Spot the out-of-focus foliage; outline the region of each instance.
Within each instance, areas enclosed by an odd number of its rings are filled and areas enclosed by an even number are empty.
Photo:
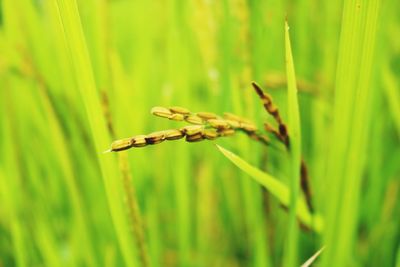
[[[192,1],[70,0],[0,0],[0,266],[283,266],[287,262],[303,263],[326,244],[316,263],[324,266],[399,266],[400,220],[400,38],[400,1],[354,1],[196,0]],[[190,144],[179,140],[117,153],[102,154],[113,140],[160,130],[181,127],[184,123],[157,119],[149,113],[152,106],[185,106],[192,111],[229,112],[252,119],[261,130],[265,121],[274,124],[251,87],[251,81],[257,81],[273,98],[285,121],[289,122],[284,30],[285,17],[288,21],[298,92],[301,135],[301,154],[308,167],[314,210],[324,218],[324,231],[318,233],[299,227],[297,237],[289,236],[289,212],[256,182],[229,162],[212,143],[221,144],[247,162],[277,178],[289,188],[293,188],[293,159],[271,134],[271,145],[267,147],[242,135]],[[287,240],[298,240],[293,252],[288,253]]]

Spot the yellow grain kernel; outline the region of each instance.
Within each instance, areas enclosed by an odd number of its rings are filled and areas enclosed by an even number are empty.
[[[254,132],[258,129],[257,128],[254,124],[250,123],[240,123],[240,128],[241,128],[246,131],[249,132]]]
[[[190,115],[186,117],[185,120],[186,121],[189,123],[194,124],[199,124],[197,125],[203,124],[203,119],[201,117],[194,115]]]
[[[174,130],[167,130],[163,133],[165,133],[165,139],[168,140],[174,140],[179,139],[184,137],[184,133],[181,132],[181,131],[173,129]]]
[[[179,121],[183,121],[184,119],[184,115],[178,113],[174,113],[176,114],[173,114],[168,117],[170,120]]]
[[[204,140],[203,134],[201,133],[196,133],[198,134],[188,135],[187,135],[185,140],[188,142],[196,142]]]
[[[237,120],[226,119],[225,121],[233,128],[239,128],[240,126],[240,122],[236,121]]]
[[[198,116],[206,120],[212,119],[216,119],[217,117],[217,115],[213,113],[209,112],[198,112],[197,115]]]
[[[122,139],[114,141],[111,145],[111,147],[110,151],[119,151],[131,148],[133,143],[132,138],[124,138],[126,139]]]
[[[218,133],[221,137],[222,136],[226,137],[224,136],[230,136],[234,134],[235,132],[235,130],[231,129],[225,129],[218,131]]]
[[[187,135],[188,136],[194,135],[200,133],[204,130],[204,126],[202,125],[189,125],[182,128],[181,127],[181,131]]]
[[[211,126],[212,127],[218,129],[229,129],[230,127],[228,123],[224,120],[218,119],[211,119],[207,121]]]
[[[213,140],[217,138],[218,137],[218,133],[213,129],[205,129],[203,132],[203,137],[209,140]]]
[[[151,114],[152,114],[159,117],[168,118],[172,115],[172,112],[168,109],[164,107],[153,107],[151,110]]]
[[[147,137],[144,135],[137,135],[139,136],[134,136],[132,139],[133,143],[132,146],[135,147],[143,147],[147,145],[147,143],[145,139]]]
[[[187,109],[182,107],[176,106],[172,106],[174,107],[169,107],[169,109],[172,113],[176,113],[180,114],[185,115],[189,114],[191,112]]]
[[[157,131],[159,132],[154,132],[146,136],[145,139],[147,144],[156,144],[160,143],[165,140],[165,135],[164,131]]]

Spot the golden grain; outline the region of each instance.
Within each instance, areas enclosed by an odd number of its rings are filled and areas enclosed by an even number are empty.
[[[257,128],[254,124],[248,123],[240,123],[240,128],[241,128],[246,131],[249,132],[254,132],[258,129]]]
[[[190,111],[187,109],[182,107],[176,106],[172,106],[174,107],[169,107],[169,109],[172,113],[176,113],[184,115],[190,114]]]
[[[206,120],[213,119],[217,119],[217,115],[213,113],[209,112],[199,112],[195,114],[198,114],[196,115]]]
[[[142,147],[147,145],[147,143],[145,139],[146,136],[144,135],[140,135],[136,136],[132,138],[133,142],[132,146],[135,147]]]
[[[120,151],[125,150],[131,147],[132,147],[133,142],[132,138],[127,138],[123,139],[114,141],[111,145],[111,151]]]
[[[240,122],[235,120],[226,119],[225,121],[229,124],[231,128],[240,128]]]
[[[180,130],[188,136],[194,135],[200,133],[204,130],[204,126],[202,125],[191,125],[181,128]]]
[[[219,119],[211,119],[207,121],[210,125],[212,127],[218,129],[229,129],[230,127],[230,126],[225,120]]]
[[[172,113],[169,109],[162,107],[153,107],[151,110],[151,114],[152,114],[159,117],[168,118],[172,115]]]
[[[213,140],[220,137],[233,135],[237,130],[245,133],[251,138],[260,141],[265,141],[263,135],[257,132],[257,128],[253,123],[246,119],[230,113],[224,113],[224,119],[211,112],[205,112],[191,113],[188,109],[181,107],[175,106],[170,108],[160,107],[153,107],[150,112],[154,115],[176,121],[185,121],[191,124],[178,129],[174,129],[155,132],[147,135],[140,135],[129,138],[118,140],[111,144],[111,148],[107,152],[124,150],[133,147],[143,147],[147,145],[159,144],[165,140],[176,140],[185,137],[186,142],[197,142],[205,139],[209,140]]]
[[[213,140],[217,138],[218,137],[218,133],[213,129],[205,129],[203,132],[203,137],[209,140]]]
[[[200,125],[204,123],[202,118],[198,116],[194,115],[190,115],[186,117],[185,116],[185,121],[189,123],[194,124]]]
[[[180,130],[172,129],[173,130],[168,130],[164,131],[165,135],[165,139],[168,140],[175,140],[180,139],[184,137],[184,132],[183,134]]]
[[[223,136],[224,137],[233,135],[235,132],[235,130],[231,129],[222,129],[224,130],[219,130],[218,132],[219,136]]]
[[[185,140],[188,142],[196,142],[204,140],[202,132],[199,132],[201,133],[197,133],[192,135],[187,135]]]
[[[175,113],[173,114],[168,117],[170,120],[179,121],[183,121],[185,117],[184,116],[184,115],[177,113]]]
[[[165,135],[164,131],[157,131],[159,132],[154,132],[146,136],[145,139],[147,144],[156,144],[160,143],[165,140]]]

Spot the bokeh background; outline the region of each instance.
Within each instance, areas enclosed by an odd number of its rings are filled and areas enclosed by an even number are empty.
[[[325,230],[320,234],[300,227],[296,250],[298,267],[322,247],[327,246],[314,266],[400,266],[399,237],[400,213],[400,2],[393,0],[345,1],[205,0],[182,1],[86,0],[0,0],[0,266],[266,266],[285,266],[288,235],[288,212],[268,192],[225,158],[215,147],[216,143],[234,152],[248,162],[289,184],[288,155],[281,150],[263,146],[242,135],[190,144],[180,140],[119,153],[102,154],[113,140],[164,129],[180,127],[184,124],[153,117],[149,112],[152,106],[183,106],[193,111],[230,112],[252,119],[261,129],[264,121],[274,122],[266,113],[251,86],[251,81],[257,81],[272,97],[287,121],[287,89],[285,59],[284,20],[288,20],[296,73],[301,120],[302,154],[308,165],[315,209],[325,217]]]

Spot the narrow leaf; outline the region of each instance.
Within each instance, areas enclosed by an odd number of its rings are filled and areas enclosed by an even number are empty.
[[[256,181],[264,187],[286,207],[289,206],[290,192],[286,185],[274,177],[266,173],[251,165],[237,155],[222,147],[217,145],[217,147],[223,154],[226,157],[234,164]],[[319,233],[323,230],[323,221],[321,217],[317,214],[311,215],[307,208],[306,204],[303,198],[300,197],[298,200],[297,209],[297,217],[303,224]]]
[[[300,178],[301,146],[301,142],[300,119],[297,92],[296,80],[294,66],[289,34],[289,27],[287,21],[285,23],[285,45],[286,65],[286,69],[288,89],[288,128],[290,140],[290,147],[289,151],[290,163],[290,187],[292,194],[291,194],[289,210],[289,218],[287,246],[285,261],[286,261],[286,266],[298,266],[297,258],[298,228],[296,222],[296,209],[299,192]]]

